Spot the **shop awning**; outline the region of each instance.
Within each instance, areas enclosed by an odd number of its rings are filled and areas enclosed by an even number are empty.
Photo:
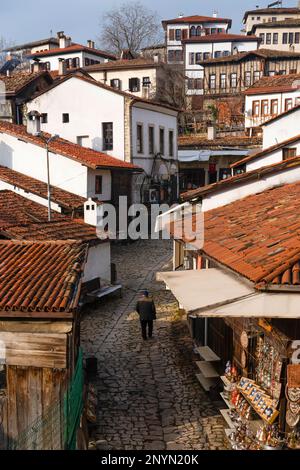
[[[205,270],[199,270],[167,272],[158,273],[157,279],[164,282],[168,289],[172,291],[180,306],[187,314],[202,317],[221,317],[270,318],[300,318],[300,310],[299,305],[300,297],[300,293],[289,293],[259,292],[253,289],[251,285],[235,276],[218,269],[209,269]]]
[[[179,162],[183,163],[200,162],[209,162],[211,157],[233,156],[240,157],[245,157],[250,154],[249,150],[240,150],[233,149],[229,150],[179,150],[178,155]]]

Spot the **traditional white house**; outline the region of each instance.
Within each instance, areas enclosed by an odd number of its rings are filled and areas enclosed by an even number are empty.
[[[239,53],[252,51],[257,49],[260,39],[255,36],[250,36],[231,34],[219,33],[200,36],[195,36],[184,39],[182,41],[184,48],[185,74],[187,78],[187,94],[192,95],[196,94],[201,96],[204,92],[203,88],[204,69],[199,62],[213,58],[224,57]]]
[[[264,123],[263,128],[263,149],[264,149],[293,138],[299,133],[300,111],[300,103],[298,105],[283,113],[277,116],[275,116],[268,121]]]
[[[90,76],[101,83],[112,87],[118,90],[132,93],[133,95],[144,98],[156,98],[157,94],[157,87],[159,82],[164,80],[164,69],[157,55],[157,59],[149,58],[124,59],[120,60],[112,61],[86,67],[84,69]]]
[[[69,193],[80,196],[80,202],[91,197],[101,201],[117,203],[120,195],[131,197],[132,173],[142,171],[130,163],[122,161],[106,154],[90,149],[83,148],[78,145],[57,137],[49,143],[49,162],[50,184]],[[46,142],[52,136],[39,133],[39,120],[37,115],[35,120],[28,119],[28,130],[24,127],[5,122],[0,122],[0,165],[47,184],[47,159]],[[62,205],[59,202],[60,197],[58,193],[53,201],[55,210]],[[42,193],[43,189],[39,189],[35,195],[40,201],[46,197]],[[21,188],[26,189],[23,181]]]
[[[95,43],[91,40],[87,40],[87,45],[84,45],[73,43],[71,38],[66,36],[63,31],[58,33],[59,46],[57,47],[30,53],[27,57],[31,60],[31,64],[38,62],[41,68],[50,71],[54,71],[59,69],[59,61],[63,59],[65,61],[67,69],[76,69],[91,65],[105,62],[109,60],[116,60],[115,56],[107,52],[100,50],[95,47]]]
[[[245,32],[248,34],[253,34],[253,27],[258,24],[273,23],[279,21],[283,21],[287,19],[300,18],[300,7],[296,7],[260,8],[253,10],[246,11],[243,19],[243,23],[245,26]]]
[[[272,118],[282,114],[300,104],[300,74],[291,74],[291,75],[264,77],[244,92],[245,96],[245,124],[246,130],[260,126]]]
[[[267,49],[290,51],[300,52],[300,17],[298,18],[294,18],[271,22],[262,23],[254,25],[252,29],[252,34],[254,34],[260,38],[262,48]]]
[[[28,103],[28,111],[38,111],[42,116],[42,130],[51,134],[57,134],[70,141],[116,157],[121,162],[127,162],[143,169],[145,173],[135,180],[134,185],[133,201],[138,202],[142,199],[146,201],[151,191],[151,200],[155,199],[154,191],[159,201],[176,200],[178,192],[177,184],[178,162],[177,137],[177,119],[178,111],[170,106],[137,97],[100,83],[93,79],[77,75],[69,75],[56,83],[45,92],[39,94]]]
[[[202,16],[201,15],[185,16],[181,15],[177,18],[163,21],[162,23],[165,33],[165,39],[167,50],[167,62],[170,64],[184,64],[184,49],[183,40],[208,35],[213,35],[223,33],[227,33],[230,28],[232,23],[231,19],[218,18],[217,14],[215,12],[212,17]]]

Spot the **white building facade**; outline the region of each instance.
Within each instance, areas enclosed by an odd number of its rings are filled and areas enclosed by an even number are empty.
[[[261,126],[267,121],[292,109],[300,104],[300,76],[298,75],[286,77],[286,85],[279,76],[278,81],[274,76],[274,81],[270,78],[264,79],[251,87],[245,91],[245,128],[249,129]],[[260,86],[260,83],[267,85],[268,81],[270,86]],[[272,82],[278,82],[278,85],[272,86]],[[280,82],[284,83],[280,86]]]
[[[250,10],[246,12],[243,19],[243,23],[245,26],[245,31],[248,35],[253,33],[253,27],[258,24],[270,23],[274,23],[276,21],[283,21],[287,19],[300,18],[300,10],[299,6],[294,8],[258,8],[255,10]]]
[[[41,69],[52,71],[59,70],[59,61],[64,59],[67,69],[76,69],[95,64],[99,64],[111,60],[116,60],[115,56],[107,52],[96,49],[94,41],[88,40],[86,45],[77,44],[72,42],[71,38],[66,36],[63,32],[58,33],[59,47],[49,49],[36,52],[32,52],[29,56],[32,66],[37,62],[39,63]]]
[[[142,183],[146,187],[144,180],[157,182],[167,186],[167,181],[172,182],[172,191],[175,192],[175,179],[177,179],[178,152],[177,148],[177,110],[164,105],[135,97],[81,76],[72,76],[64,79],[58,84],[28,103],[28,111],[38,111],[43,117],[42,130],[51,134],[57,134],[70,141],[89,148],[112,155],[122,161],[134,164],[144,170],[144,176],[139,177],[136,183],[136,190],[132,200],[138,201]]]
[[[211,17],[200,16],[198,15],[186,17],[182,15],[175,19],[170,20],[166,20],[162,22],[165,32],[167,52],[167,62],[170,64],[184,64],[184,50],[183,41],[190,38],[198,37],[208,35],[222,34],[227,33],[231,26],[232,22],[230,19],[218,18],[216,13]]]

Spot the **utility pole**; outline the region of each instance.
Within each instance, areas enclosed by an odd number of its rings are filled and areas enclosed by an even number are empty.
[[[49,151],[49,147],[50,143],[59,138],[59,135],[54,135],[48,139],[44,139],[43,136],[39,136],[44,140],[46,146],[47,166],[47,191],[48,209],[48,221],[51,222],[51,193],[50,174],[50,170]]]

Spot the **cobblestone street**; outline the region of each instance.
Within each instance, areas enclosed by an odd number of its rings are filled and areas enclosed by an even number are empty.
[[[193,344],[185,321],[179,315],[175,301],[171,294],[165,290],[164,285],[155,281],[156,271],[171,269],[171,258],[172,246],[170,241],[141,241],[134,244],[112,247],[113,261],[117,266],[119,280],[123,285],[123,297],[104,301],[102,305],[89,308],[83,317],[81,338],[85,356],[96,356],[98,360],[98,375],[97,382],[99,403],[97,429],[95,439],[103,442],[104,448],[119,450],[144,449],[146,450],[175,449],[185,450],[214,449],[223,449],[223,425],[219,413],[200,386],[195,375]],[[157,309],[157,318],[154,339],[144,342],[141,338],[138,316],[134,310],[139,291],[144,288],[150,290],[154,298]]]

